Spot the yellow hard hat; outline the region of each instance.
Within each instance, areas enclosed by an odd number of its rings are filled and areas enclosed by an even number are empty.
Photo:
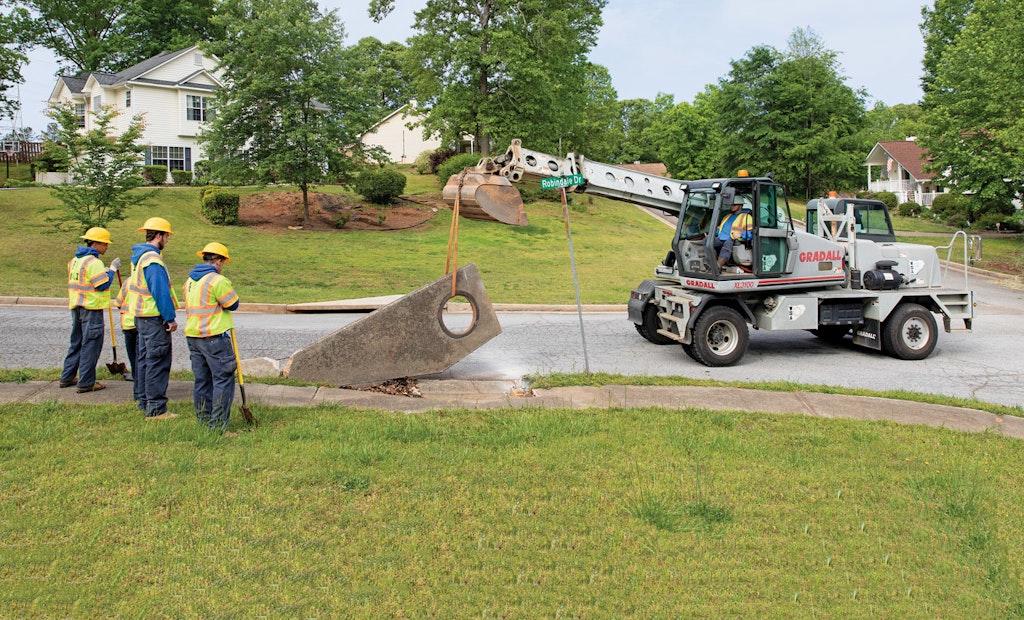
[[[139,232],[152,231],[165,232],[169,234],[173,234],[170,223],[166,219],[159,217],[151,217],[144,223],[142,227],[138,229]]]
[[[217,242],[209,242],[202,250],[196,253],[201,259],[206,254],[214,254],[222,256],[226,259],[225,262],[230,262],[230,258],[228,248],[222,244]]]
[[[101,227],[92,227],[83,235],[79,238],[89,241],[111,244],[111,240],[109,231]]]

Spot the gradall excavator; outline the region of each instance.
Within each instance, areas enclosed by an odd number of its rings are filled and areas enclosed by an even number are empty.
[[[796,229],[783,186],[770,176],[751,177],[741,170],[736,178],[683,180],[647,175],[628,168],[588,160],[576,153],[558,157],[526,149],[515,139],[504,154],[486,159],[449,179],[442,196],[452,205],[458,195],[461,214],[471,218],[525,226],[527,221],[520,195],[512,183],[560,176],[573,183],[566,191],[597,195],[651,208],[678,217],[669,252],[654,271],[655,279],[644,280],[631,292],[627,313],[640,335],[656,345],[679,343],[691,358],[708,366],[732,366],[744,356],[749,343],[748,325],[764,330],[808,330],[826,341],[838,342],[851,335],[853,343],[905,360],[923,360],[931,354],[939,337],[935,315],[941,315],[945,332],[953,331],[953,320],[964,322],[959,331],[970,331],[975,309],[974,294],[968,288],[965,249],[962,289],[942,286],[951,261],[942,266],[935,247],[897,242],[886,205],[878,200],[833,197],[809,200],[803,230]],[[736,201],[753,216],[750,241],[737,241],[727,262],[718,260],[713,239]]]

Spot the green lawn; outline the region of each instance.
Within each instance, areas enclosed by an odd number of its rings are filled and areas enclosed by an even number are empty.
[[[215,227],[199,217],[198,188],[161,188],[153,205],[134,208],[126,220],[109,225],[114,243],[104,258],[129,257],[131,245],[142,240],[136,229],[147,216],[158,215],[171,221],[175,233],[164,253],[174,283],[181,283],[196,261],[195,252],[211,240],[221,241],[231,249],[232,261],[224,273],[235,283],[244,302],[292,303],[407,293],[444,276],[451,211],[442,209],[425,227],[399,232],[357,231],[297,231],[261,232],[239,227]],[[573,280],[560,204],[545,201],[527,205],[530,227],[515,227],[465,220],[461,221],[457,264],[477,263],[492,301],[512,303],[575,303]],[[583,303],[625,303],[632,288],[648,277],[669,248],[671,229],[623,202],[582,198],[585,205],[570,213]],[[66,294],[65,275],[67,259],[73,254],[77,234],[53,233],[43,211],[58,204],[45,187],[0,192],[0,295],[59,297]],[[417,192],[440,194],[436,178],[414,175]],[[295,188],[285,187],[258,191],[287,191]]]
[[[7,617],[819,617],[1012,617],[1024,614],[1024,527],[1016,517],[1024,500],[1023,443],[994,436],[884,423],[698,410],[450,410],[413,416],[333,407],[257,410],[261,429],[228,440],[199,429],[184,403],[173,404],[181,419],[145,424],[132,407],[50,405],[0,405],[0,581],[0,615]]]

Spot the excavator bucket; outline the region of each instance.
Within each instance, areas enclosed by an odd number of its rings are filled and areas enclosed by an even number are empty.
[[[498,175],[476,172],[471,167],[463,173],[455,174],[450,177],[443,190],[442,196],[445,202],[454,207],[456,195],[459,195],[459,214],[468,219],[496,222],[518,226],[527,226],[528,222],[521,197],[518,191],[506,177]]]

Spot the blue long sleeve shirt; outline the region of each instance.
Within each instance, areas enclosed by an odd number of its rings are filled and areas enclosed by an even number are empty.
[[[169,277],[165,268],[158,264],[151,264],[144,268],[143,272],[147,285],[162,318],[167,322],[176,322],[175,304],[171,294]],[[136,266],[142,255],[149,251],[160,253],[159,249],[154,245],[147,243],[140,243],[133,246],[132,264]]]

